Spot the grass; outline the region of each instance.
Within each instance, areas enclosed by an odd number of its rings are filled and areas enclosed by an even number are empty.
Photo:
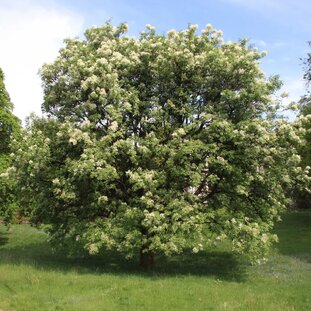
[[[125,261],[113,252],[105,253],[99,256],[86,258],[69,258],[61,253],[53,253],[49,245],[45,234],[27,225],[15,225],[7,232],[4,226],[0,226],[0,311],[50,311],[55,310],[82,311],[145,310],[181,310],[228,310],[249,311],[257,310],[264,311],[311,310],[311,211],[284,214],[284,221],[277,226],[276,231],[281,241],[272,252],[270,260],[267,264],[253,267],[248,265],[241,259],[222,249],[194,254],[187,253],[169,259],[158,258],[154,271],[144,272],[139,269],[136,261]]]

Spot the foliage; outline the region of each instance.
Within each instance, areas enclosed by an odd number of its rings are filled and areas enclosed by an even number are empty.
[[[16,134],[20,128],[20,123],[17,117],[13,115],[12,111],[13,107],[8,94],[5,87],[4,82],[4,75],[2,70],[0,68],[0,175],[6,175],[6,170],[10,165],[10,146],[9,146],[12,135]],[[13,186],[11,181],[0,178],[0,216],[4,217],[5,221],[8,221],[12,215],[12,208],[14,204],[14,198],[12,192]]]
[[[304,61],[305,68],[305,72],[303,77],[306,83],[307,89],[307,94],[302,97],[300,103],[300,110],[302,115],[306,115],[311,114],[311,96],[310,92],[311,78],[311,52],[309,52],[308,54],[307,52],[307,57]],[[308,43],[311,48],[311,41],[308,42]]]
[[[306,95],[303,96],[300,101],[300,114],[296,122],[301,129],[301,134],[303,139],[305,143],[301,145],[299,149],[299,153],[302,159],[302,167],[311,167],[311,96],[310,92],[311,74],[311,53],[308,53],[307,57],[304,61],[305,67],[305,72],[304,77],[306,84]],[[311,193],[309,189],[298,187],[295,191],[295,197],[296,205],[300,208],[311,208]],[[310,47],[311,46],[311,42],[309,42]]]
[[[306,131],[305,135],[307,143],[306,144],[301,152],[302,152],[303,162],[305,166],[311,166],[311,122],[310,118],[311,114],[311,97],[310,93],[311,79],[311,53],[309,52],[307,57],[304,62],[305,66],[305,72],[304,77],[306,84],[306,90],[307,94],[301,99],[300,114],[302,116],[306,117],[306,119],[302,125]],[[311,48],[311,42],[310,40],[309,45]]]
[[[51,117],[47,119],[34,119],[23,135],[24,140],[15,142],[13,175],[19,181],[24,206],[28,206],[33,222],[46,224],[52,240],[65,245],[80,243],[92,254],[103,248],[114,248],[129,257],[141,252],[142,264],[152,264],[153,253],[163,253],[168,256],[182,252],[190,244],[194,254],[203,249],[203,245],[229,239],[235,251],[246,254],[254,261],[266,254],[272,242],[278,238],[269,232],[287,202],[284,192],[291,186],[293,176],[302,175],[302,170],[297,168],[300,158],[296,154],[296,146],[301,141],[293,127],[284,121],[277,121],[266,117],[274,112],[275,102],[271,95],[281,85],[276,76],[266,80],[258,65],[262,54],[242,40],[238,43],[223,42],[220,33],[209,25],[197,36],[197,26],[192,25],[180,32],[170,31],[165,35],[158,35],[149,24],[139,39],[125,36],[126,24],[115,27],[107,23],[103,27],[86,30],[85,40],[72,39],[67,41],[55,62],[44,66],[41,72],[45,96],[43,109]]]

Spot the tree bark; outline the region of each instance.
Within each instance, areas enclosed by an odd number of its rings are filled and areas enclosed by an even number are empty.
[[[142,250],[141,249],[140,255],[140,259],[139,263],[141,267],[145,269],[149,269],[153,267],[154,263],[154,259],[155,255],[153,252],[149,251],[145,252]]]

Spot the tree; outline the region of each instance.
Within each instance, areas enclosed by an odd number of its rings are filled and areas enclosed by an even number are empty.
[[[299,161],[295,146],[299,138],[290,124],[267,117],[273,111],[275,103],[270,95],[281,86],[277,76],[267,80],[259,67],[259,60],[263,55],[242,40],[238,43],[223,42],[221,33],[209,25],[197,36],[197,26],[189,25],[188,29],[178,32],[174,30],[159,36],[149,24],[139,39],[126,36],[127,26],[122,24],[116,28],[107,22],[103,27],[87,29],[84,40],[69,39],[54,63],[44,65],[41,72],[45,94],[43,108],[49,118],[35,118],[23,135],[25,139],[15,144],[15,162],[12,171],[20,184],[24,207],[28,205],[34,224],[46,223],[52,240],[65,245],[80,243],[92,254],[103,248],[113,248],[130,257],[140,253],[140,264],[145,267],[151,266],[156,253],[172,254],[181,252],[190,245],[194,253],[203,249],[204,245],[227,239],[231,240],[234,251],[246,254],[254,261],[265,255],[276,236],[270,233],[274,223],[287,202],[284,190],[291,186],[291,178]]]
[[[306,83],[307,90],[307,94],[302,97],[300,101],[300,112],[302,115],[306,115],[311,114],[311,96],[310,92],[311,78],[311,52],[309,52],[306,59],[304,59],[305,71],[303,77]],[[311,41],[308,42],[308,43],[311,48]]]
[[[10,146],[10,142],[13,135],[19,131],[20,127],[20,123],[17,117],[12,114],[13,105],[10,100],[10,98],[6,90],[4,82],[4,75],[2,70],[0,68],[0,176],[6,176],[6,171],[10,165],[11,161],[9,155],[11,151]],[[12,183],[7,181],[3,178],[0,178],[0,216],[4,217],[5,221],[9,221],[9,220],[12,215],[12,211],[11,207],[14,201],[11,190],[12,190]]]
[[[306,83],[306,95],[303,96],[300,101],[300,112],[296,122],[297,126],[300,130],[301,134],[300,135],[304,141],[304,145],[302,143],[299,149],[299,153],[302,159],[302,167],[307,168],[311,167],[311,96],[310,92],[311,76],[311,53],[309,52],[306,59],[304,61],[305,68],[304,79]],[[310,185],[306,187],[305,183],[300,184],[295,188],[294,194],[296,205],[300,208],[311,208],[311,198]],[[311,47],[311,40],[309,44]]]

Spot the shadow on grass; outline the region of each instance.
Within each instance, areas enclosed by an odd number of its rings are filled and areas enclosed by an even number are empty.
[[[1,231],[0,238],[0,246],[7,244],[8,240],[8,233],[2,233]]]
[[[138,265],[138,259],[125,260],[119,253],[112,251],[106,251],[96,256],[74,257],[69,257],[60,252],[53,252],[51,247],[47,242],[37,241],[39,242],[21,245],[12,245],[8,244],[2,248],[0,245],[0,263],[21,264],[31,265],[39,269],[59,271],[66,273],[72,271],[82,274],[88,273],[101,274],[105,273],[118,274],[132,274],[147,277],[159,277],[188,275],[205,276],[209,276],[221,280],[240,282],[245,281],[245,266],[239,258],[231,253],[223,251],[208,251],[194,254],[188,249],[182,254],[169,258],[160,255],[156,257],[156,263],[153,269],[146,271],[142,270]]]
[[[283,221],[277,224],[275,231],[279,238],[280,243],[276,244],[276,249],[280,254],[296,258],[303,261],[310,263],[311,261],[311,211],[291,211],[285,213],[282,217]]]

